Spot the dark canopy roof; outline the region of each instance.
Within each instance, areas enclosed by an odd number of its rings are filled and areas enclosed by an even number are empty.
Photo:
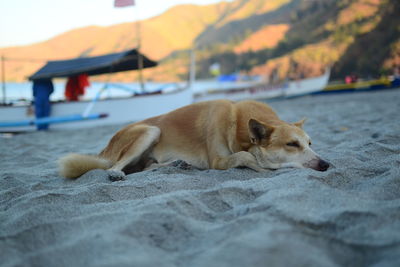
[[[138,52],[135,48],[127,51],[100,56],[92,57],[85,57],[68,60],[52,61],[48,61],[47,64],[40,69],[34,74],[29,77],[29,80],[47,79],[63,77],[68,77],[81,74],[97,75],[138,69]],[[149,59],[141,53],[143,61],[143,68],[153,67],[157,65],[157,63]]]

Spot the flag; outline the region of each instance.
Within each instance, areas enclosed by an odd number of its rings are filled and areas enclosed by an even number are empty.
[[[114,7],[122,7],[133,6],[135,4],[134,1],[135,0],[115,0],[114,3]]]

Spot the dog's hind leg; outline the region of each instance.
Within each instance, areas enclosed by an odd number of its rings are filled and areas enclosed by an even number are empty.
[[[148,154],[149,150],[158,142],[160,135],[160,130],[158,127],[150,126],[145,126],[145,128],[140,128],[141,132],[139,136],[123,147],[119,154],[118,159],[108,171],[110,180],[114,181],[121,180],[125,178],[125,174],[122,170],[129,165],[133,165],[139,162],[142,158]]]

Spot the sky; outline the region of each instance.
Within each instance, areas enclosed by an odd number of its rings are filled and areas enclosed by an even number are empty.
[[[135,0],[135,6],[120,8],[114,8],[114,0],[0,0],[0,8],[1,12],[0,21],[0,47],[26,45],[50,39],[55,36],[62,33],[76,28],[94,25],[101,26],[105,26],[149,18],[160,14],[172,7],[179,4],[195,4],[204,5],[219,2],[219,0]]]

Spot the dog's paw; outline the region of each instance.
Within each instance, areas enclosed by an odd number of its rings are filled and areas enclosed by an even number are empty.
[[[107,173],[108,171],[108,176],[109,180],[113,182],[118,181],[125,180],[126,178],[126,176],[124,172],[115,170],[108,170]]]
[[[174,167],[176,167],[183,170],[189,170],[193,169],[192,165],[191,165],[188,163],[182,160],[177,160],[173,162],[170,165]]]
[[[264,169],[258,164],[256,159],[254,155],[248,152],[245,151],[241,151],[236,153],[236,157],[237,157],[239,162],[239,166],[246,167],[258,172],[265,172],[266,170]]]

